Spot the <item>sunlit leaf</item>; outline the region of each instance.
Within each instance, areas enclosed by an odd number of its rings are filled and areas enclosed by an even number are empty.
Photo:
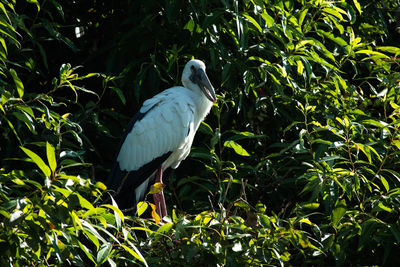
[[[40,10],[40,5],[38,1],[36,0],[27,0],[27,2],[31,3],[36,5],[38,13]]]
[[[303,9],[300,13],[300,15],[298,21],[300,27],[301,27],[306,16],[308,12],[308,8]]]
[[[35,129],[35,123],[30,115],[24,111],[16,112],[18,111],[11,113],[19,120],[25,123],[25,124],[32,133],[37,134],[36,130]]]
[[[379,208],[387,212],[391,213],[393,210],[385,205],[381,202],[379,202],[378,205]]]
[[[100,264],[104,263],[109,256],[111,252],[112,248],[112,244],[110,243],[104,243],[100,248],[97,254],[96,260],[97,262],[97,264],[102,265]]]
[[[400,47],[390,46],[377,46],[376,48],[377,50],[389,53],[395,54],[395,56],[399,55],[400,53]]]
[[[163,224],[162,226],[158,228],[157,232],[160,233],[165,233],[169,232],[172,228],[173,227],[173,223],[171,222],[169,223]]]
[[[305,203],[307,204],[302,204],[302,207],[308,209],[315,209],[319,208],[320,204],[321,203]]]
[[[154,204],[150,203],[149,203],[152,209],[152,218],[154,219],[156,224],[160,224],[161,220],[160,216],[157,214],[156,210],[156,206]]]
[[[262,33],[262,29],[258,22],[253,18],[249,15],[247,14],[243,14],[244,17],[248,20],[249,20],[249,22],[255,26],[260,33]]]
[[[346,203],[344,199],[337,201],[335,207],[332,212],[332,223],[334,227],[336,227],[338,223],[343,216],[346,212]]]
[[[148,205],[148,204],[149,203],[145,202],[142,201],[138,203],[137,206],[137,216],[141,216],[147,209]]]
[[[302,62],[300,61],[302,60],[298,60],[296,61],[297,67],[297,72],[300,76],[301,75],[303,74],[304,66]]]
[[[94,209],[94,207],[92,203],[82,196],[79,194],[77,193],[73,194],[77,196],[79,200],[79,205],[80,203],[81,207],[89,210]],[[107,205],[109,204],[104,204]],[[110,204],[109,206],[111,206]]]
[[[324,12],[330,14],[334,16],[340,20],[343,20],[343,18],[341,14],[336,10],[332,8],[325,8],[321,10]]]
[[[388,191],[389,193],[390,189],[389,184],[387,180],[381,175],[379,177],[387,193]]]
[[[264,20],[266,24],[269,28],[273,26],[274,22],[274,18],[269,15],[266,11],[265,9],[264,11],[261,15],[261,16]]]
[[[124,222],[125,217],[124,216],[120,209],[117,207],[115,202],[114,201],[113,205],[107,204],[100,205],[111,209],[114,211],[114,214],[117,222],[120,221]]]
[[[234,141],[230,140],[224,142],[224,147],[228,147],[234,149],[235,153],[242,156],[250,156],[250,154],[240,145]]]
[[[55,172],[57,165],[56,161],[55,150],[53,146],[47,142],[46,143],[46,148],[47,158],[49,165],[50,168],[53,173]]]
[[[41,170],[47,178],[51,176],[51,171],[50,169],[38,155],[30,150],[24,147],[20,147],[33,161]]]
[[[148,194],[155,194],[159,193],[164,190],[165,185],[161,183],[158,182],[156,183],[151,186]]]
[[[134,251],[134,250],[123,244],[121,244],[121,248],[122,247],[127,251],[135,258],[140,261],[144,264],[146,265],[144,266],[148,266],[147,263],[144,258],[139,256],[139,254]]]
[[[380,52],[375,51],[371,50],[359,50],[354,53],[359,54],[365,54],[379,56],[380,58],[384,58],[387,59],[390,57]]]
[[[24,94],[24,86],[21,80],[18,76],[15,70],[14,69],[10,69],[9,71],[13,79],[18,92],[19,97],[22,98]]]
[[[310,220],[306,218],[302,218],[299,222],[301,223],[305,223],[312,226],[314,225]]]
[[[342,47],[345,48],[349,45],[348,44],[345,40],[338,36],[336,36],[333,34],[329,32],[324,31],[320,29],[319,29],[316,31],[325,37],[331,40]]]
[[[359,0],[353,0],[353,2],[356,8],[360,15],[362,11],[361,10],[361,6],[359,2],[357,1]]]

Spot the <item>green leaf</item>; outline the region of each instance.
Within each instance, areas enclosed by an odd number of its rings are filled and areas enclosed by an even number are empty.
[[[360,3],[356,0],[353,0],[353,2],[356,8],[359,13],[360,15],[362,11],[361,12],[361,7]]]
[[[51,1],[51,2],[56,8],[58,12],[61,16],[64,20],[64,12],[61,5],[58,1]]]
[[[340,21],[344,19],[343,18],[341,14],[336,10],[332,8],[324,8],[321,10],[325,13],[331,14],[332,15],[339,19]]]
[[[315,224],[311,222],[308,218],[303,218],[298,221],[301,223],[305,223],[309,225],[314,226]]]
[[[146,211],[148,207],[148,203],[143,201],[142,201],[138,203],[137,206],[137,216],[139,217]]]
[[[247,14],[243,14],[244,17],[248,20],[257,28],[260,33],[262,33],[262,29],[258,22],[253,18],[249,15]]]
[[[87,210],[82,216],[82,218],[85,218],[89,216],[98,215],[104,215],[106,213],[106,209],[104,208],[100,208],[99,207],[89,210]]]
[[[35,164],[39,167],[46,177],[51,177],[51,171],[50,169],[40,157],[35,153],[28,149],[21,146],[20,148],[32,159]]]
[[[377,47],[376,48],[376,49],[384,52],[395,54],[395,56],[399,55],[400,53],[400,49],[399,47],[389,46],[379,46]]]
[[[215,135],[214,134],[213,130],[212,129],[207,123],[203,122],[200,124],[199,131],[200,131],[211,136]]]
[[[365,54],[379,56],[381,58],[389,59],[390,57],[382,53],[376,51],[370,50],[359,50],[354,53],[356,54]]]
[[[5,41],[4,38],[0,37],[0,43],[4,51],[4,52],[2,51],[1,53],[3,58],[7,58],[7,52],[8,54],[7,50],[7,46]]]
[[[397,179],[398,182],[400,182],[400,173],[397,172],[393,170],[387,169],[383,169],[381,170],[389,173],[393,176],[393,177]]]
[[[396,227],[396,225],[390,225],[388,226],[390,230],[395,238],[398,244],[399,242],[400,244],[400,232]]]
[[[385,205],[381,202],[379,202],[378,205],[379,208],[387,212],[391,213],[393,210]]]
[[[307,8],[303,10],[302,10],[299,17],[298,21],[300,28],[302,25],[305,17],[308,12],[308,8]]]
[[[385,178],[381,175],[379,176],[382,183],[386,191],[387,192],[391,191],[390,190],[389,184]]]
[[[316,203],[317,202],[313,203],[310,203],[302,204],[301,207],[307,209],[315,209],[319,208],[320,204],[321,203]]]
[[[50,143],[46,142],[46,148],[47,158],[50,168],[53,174],[55,171],[57,166],[55,153],[55,149]]]
[[[72,217],[72,221],[76,230],[81,230],[82,228],[82,224],[80,219],[74,210],[73,209],[70,213],[71,217]]]
[[[10,17],[8,16],[8,12],[6,10],[4,5],[2,5],[4,4],[0,2],[0,9],[7,19],[9,23],[10,22],[11,23]]]
[[[121,101],[124,106],[126,103],[126,99],[121,89],[116,87],[110,87],[110,89],[116,93],[117,93],[117,94]]]
[[[365,119],[367,120],[362,120],[361,123],[364,124],[370,125],[373,126],[380,128],[383,128],[387,126],[388,125],[387,123],[383,121],[379,121],[374,119]]]
[[[134,251],[134,250],[123,244],[120,245],[135,258],[139,260],[145,264],[145,266],[149,266],[148,265],[144,258],[140,255]]]
[[[317,32],[321,34],[325,37],[331,40],[340,46],[341,46],[347,50],[348,43],[343,39],[340,37],[335,36],[331,33],[330,32],[326,32],[320,29],[318,29]]]
[[[74,193],[74,195],[76,195],[78,197],[80,206],[83,208],[87,209],[88,210],[95,209],[91,202],[90,202],[85,198],[78,193]]]
[[[191,32],[192,34],[194,29],[195,24],[193,20],[194,19],[190,19],[186,24],[183,29],[185,29]]]
[[[112,244],[110,243],[104,243],[100,248],[97,254],[96,260],[98,265],[100,265],[104,263],[106,261],[110,254],[112,250]]]
[[[335,207],[332,212],[332,223],[334,227],[336,227],[338,223],[345,213],[346,211],[346,203],[344,199],[337,201]]]
[[[359,239],[358,250],[360,250],[364,247],[366,243],[370,242],[372,239],[371,237],[374,235],[378,228],[379,228],[380,224],[378,220],[374,218],[371,218],[361,224],[361,234]]]
[[[106,241],[99,233],[95,228],[93,224],[88,221],[84,220],[81,220],[82,226],[83,226],[83,230],[90,233],[95,236],[95,243],[97,248],[97,250],[99,245],[98,240],[99,240],[104,243],[106,243]]]
[[[14,69],[10,69],[9,71],[13,79],[18,92],[19,97],[20,97],[21,99],[24,94],[24,87],[22,82],[18,76],[15,70]]]
[[[164,224],[160,227],[159,228],[157,231],[159,233],[165,234],[165,233],[169,232],[172,228],[174,224],[171,222]]]
[[[176,223],[178,222],[178,218],[176,214],[176,210],[174,208],[172,211],[172,219],[173,223],[177,224]]]
[[[97,250],[99,249],[100,244],[99,240],[97,236],[100,235],[97,233],[96,235],[95,233],[90,230],[92,229],[84,228],[83,227],[82,231],[91,242],[95,245]],[[96,230],[95,232],[97,232]]]
[[[302,60],[296,60],[297,67],[297,71],[298,75],[302,75],[304,70],[304,66],[302,62],[300,61]]]
[[[270,28],[274,25],[274,18],[272,17],[264,10],[264,11],[261,15],[261,16],[264,20],[267,26]]]
[[[34,118],[34,116],[35,118],[34,113],[31,107],[22,105],[19,105],[18,104],[17,109],[24,112],[28,114],[29,116]]]
[[[36,5],[38,13],[40,10],[40,5],[37,0],[27,0],[27,2],[31,3]]]
[[[261,223],[263,227],[267,228],[271,228],[271,220],[269,216],[268,218],[268,216],[264,214],[260,214],[259,216],[260,220],[260,224]]]
[[[368,146],[364,146],[363,144],[356,143],[356,146],[364,153],[367,158],[370,164],[372,161],[371,156],[371,152]]]
[[[164,184],[157,182],[159,183],[156,183],[151,186],[149,191],[148,194],[156,194],[161,192],[161,190],[162,192],[165,186]]]
[[[78,240],[77,239],[78,244],[81,249],[92,262],[96,264],[96,262],[93,256],[91,251],[83,244]]]
[[[100,205],[111,209],[115,212],[114,213],[117,221],[118,219],[121,220],[123,223],[124,221],[124,215],[121,211],[116,205],[115,200],[112,199],[114,205],[106,204]]]
[[[234,150],[238,155],[245,156],[250,156],[250,154],[240,145],[234,141],[233,140],[229,140],[224,142],[224,147],[228,147],[234,149]]]
[[[12,113],[12,115],[16,117],[19,120],[25,123],[25,124],[32,133],[37,134],[36,130],[35,129],[35,125],[33,120],[30,115],[23,111],[17,111]]]

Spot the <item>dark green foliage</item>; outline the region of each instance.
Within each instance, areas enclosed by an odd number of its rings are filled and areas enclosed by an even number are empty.
[[[2,0],[0,6],[0,252],[1,265],[95,265],[128,266],[134,264],[155,265],[248,266],[271,265],[314,266],[399,265],[400,221],[400,67],[400,34],[397,30],[396,11],[400,1],[205,1],[15,1]],[[114,160],[125,125],[143,101],[164,89],[179,83],[182,67],[192,56],[206,61],[208,76],[217,89],[218,102],[200,128],[190,155],[167,181],[166,193],[171,215],[161,227],[153,207],[146,201],[139,204],[137,213],[119,211],[102,184]]]

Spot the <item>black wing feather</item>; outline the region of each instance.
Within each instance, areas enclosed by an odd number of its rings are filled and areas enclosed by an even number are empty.
[[[169,152],[165,154],[142,166],[142,167],[137,170],[133,171],[127,171],[121,170],[118,162],[116,161],[110,174],[109,179],[112,183],[109,188],[115,191],[114,198],[117,202],[119,206],[119,208],[123,209],[130,208],[137,204],[136,201],[135,189],[145,181],[169,156],[173,152]],[[118,180],[118,182],[114,181]],[[140,201],[144,199],[140,199]]]
[[[161,156],[156,158],[150,162],[144,165],[140,168],[138,170],[130,171],[121,170],[118,160],[115,161],[108,178],[106,182],[107,187],[115,192],[113,196],[121,209],[129,208],[136,204],[136,200],[135,189],[140,185],[169,157],[172,152],[167,152]],[[155,104],[152,108],[143,113],[139,112],[135,114],[135,115],[128,124],[123,138],[119,146],[119,152],[127,136],[132,130],[136,122],[142,120],[148,112],[156,106]]]

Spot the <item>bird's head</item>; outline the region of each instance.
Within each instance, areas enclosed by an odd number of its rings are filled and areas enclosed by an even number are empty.
[[[196,90],[200,89],[209,100],[216,103],[216,97],[214,89],[211,83],[206,74],[205,70],[206,68],[204,63],[200,60],[192,59],[186,65],[183,71],[182,76],[182,84],[187,88],[192,90]]]

